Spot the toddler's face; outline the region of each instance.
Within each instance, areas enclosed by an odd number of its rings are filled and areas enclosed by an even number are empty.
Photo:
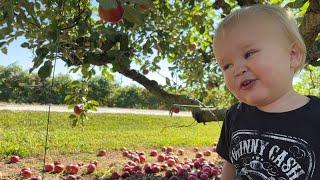
[[[254,106],[261,107],[266,105],[274,101],[292,89],[292,81],[297,64],[290,60],[294,54],[293,45],[288,39],[279,23],[264,15],[259,15],[254,17],[250,17],[241,20],[237,23],[228,27],[224,35],[218,35],[214,44],[214,52],[218,63],[224,75],[225,81],[228,88],[240,101]]]

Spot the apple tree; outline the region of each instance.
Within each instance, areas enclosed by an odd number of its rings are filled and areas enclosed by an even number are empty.
[[[30,67],[30,72],[36,70],[41,78],[48,78],[53,70],[55,59],[62,61],[74,72],[81,71],[84,79],[89,79],[96,74],[94,67],[100,66],[103,77],[117,72],[137,82],[166,103],[169,107],[173,104],[200,105],[202,100],[208,97],[211,91],[215,92],[226,91],[223,82],[222,75],[215,61],[211,46],[215,28],[218,22],[233,9],[242,6],[259,3],[278,4],[292,9],[298,21],[300,30],[306,43],[308,51],[307,58],[308,63],[313,66],[319,66],[320,48],[320,3],[316,0],[295,0],[291,1],[273,0],[268,1],[264,0],[162,0],[77,0],[71,1],[59,0],[0,0],[0,47],[3,53],[7,54],[7,46],[21,36],[26,39],[20,46],[34,51],[33,67]],[[222,119],[226,109],[217,108],[213,110],[214,115],[208,111],[197,108],[192,108],[194,118],[199,122],[204,122]],[[172,77],[167,77],[165,86],[160,85],[146,76],[149,72],[157,72],[161,71],[160,63],[165,61],[169,64]],[[211,93],[213,100],[212,104],[216,105],[219,98]],[[75,82],[73,86],[82,87],[82,82]],[[230,94],[224,96],[231,100],[235,100]],[[177,83],[173,80],[178,77],[181,83]],[[97,104],[93,102],[87,106],[92,107]],[[81,101],[88,102],[83,97]]]

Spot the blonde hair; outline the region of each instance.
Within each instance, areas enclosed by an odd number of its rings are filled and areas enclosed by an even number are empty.
[[[268,5],[253,5],[234,10],[230,14],[226,16],[223,20],[218,26],[215,32],[214,43],[218,36],[222,33],[223,36],[224,32],[228,27],[232,26],[242,19],[248,16],[255,16],[258,14],[265,14],[277,21],[282,25],[285,33],[289,41],[296,43],[300,50],[301,50],[302,56],[301,62],[299,66],[295,71],[296,73],[303,69],[306,59],[306,46],[302,37],[298,29],[296,22],[292,13],[283,8],[278,6]]]

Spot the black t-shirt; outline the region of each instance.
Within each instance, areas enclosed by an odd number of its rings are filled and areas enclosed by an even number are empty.
[[[264,112],[255,107],[242,103],[236,104],[229,108],[222,126],[220,137],[217,147],[217,153],[223,158],[235,166],[237,175],[236,179],[273,180],[320,180],[320,99],[314,96],[307,96],[311,99],[307,104],[297,109],[291,111],[280,113],[272,113]]]

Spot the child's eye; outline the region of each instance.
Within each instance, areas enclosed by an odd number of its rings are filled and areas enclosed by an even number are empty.
[[[250,57],[252,57],[250,56],[257,52],[257,50],[251,50],[247,52],[246,52],[244,56],[245,59],[248,59]]]
[[[231,64],[227,64],[222,67],[222,68],[224,71],[231,67]]]

